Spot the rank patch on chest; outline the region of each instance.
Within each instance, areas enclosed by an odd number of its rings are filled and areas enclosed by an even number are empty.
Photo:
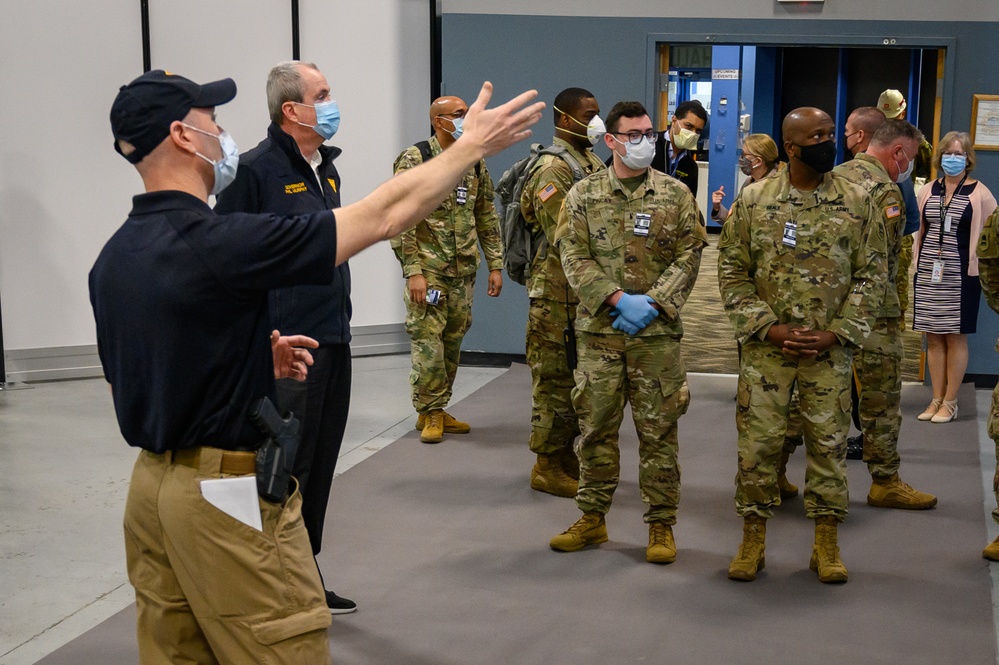
[[[307,187],[304,181],[302,182],[294,183],[285,185],[285,194],[295,194],[305,192],[307,191]]]
[[[557,189],[554,183],[548,183],[545,187],[538,192],[537,195],[541,202],[546,202],[550,198],[557,193]]]
[[[896,205],[890,205],[885,210],[885,216],[888,218],[894,218],[898,217],[901,213],[900,206]]]

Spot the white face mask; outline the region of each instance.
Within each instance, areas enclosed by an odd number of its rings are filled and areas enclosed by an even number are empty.
[[[674,149],[683,150],[692,150],[696,149],[699,137],[697,133],[691,130],[684,128],[679,128],[672,133],[672,141]]]
[[[639,144],[632,144],[629,142],[624,142],[612,136],[613,139],[626,147],[626,154],[622,156],[618,153],[624,165],[633,170],[641,170],[647,168],[651,163],[655,156],[655,143],[644,137]]]
[[[587,126],[587,137],[590,141],[592,145],[596,145],[606,133],[606,128],[602,119],[596,114],[589,122]]]
[[[587,132],[585,136],[581,134],[565,129],[563,131],[572,135],[588,139],[591,145],[596,145],[601,139],[606,132],[605,126],[602,120],[598,115],[594,115],[586,126],[583,123],[569,114],[553,106],[554,110],[565,115],[578,125],[586,127]]]
[[[903,173],[901,169],[899,174],[895,181],[898,184],[902,183],[909,179],[914,168],[915,161],[915,159],[908,160],[908,166]],[[896,161],[896,166],[898,165]]]

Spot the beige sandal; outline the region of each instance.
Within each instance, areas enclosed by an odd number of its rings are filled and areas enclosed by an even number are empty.
[[[922,413],[917,416],[917,420],[922,421],[930,421],[937,413],[944,401],[941,399],[933,399],[928,407]]]
[[[934,423],[940,424],[949,422],[956,418],[958,411],[957,399],[953,400],[944,400],[941,407],[936,414],[931,418],[931,422]],[[947,415],[942,415],[946,408]]]

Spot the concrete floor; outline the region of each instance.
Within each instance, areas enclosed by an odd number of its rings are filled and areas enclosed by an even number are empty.
[[[0,592],[0,665],[25,665],[33,663],[132,603],[135,597],[125,571],[122,519],[128,482],[137,452],[122,441],[114,415],[110,393],[103,379],[32,384],[28,389],[0,392]],[[409,396],[409,354],[354,358],[350,417],[337,469],[338,475],[413,429],[415,418]],[[460,367],[456,380],[453,401],[460,400],[506,370],[493,368]]]
[[[121,523],[128,481],[137,452],[122,442],[113,413],[110,395],[102,379],[34,384],[30,389],[0,392],[0,570],[0,665],[25,665],[33,663],[132,603],[135,597],[126,577]],[[342,473],[412,429],[414,420],[408,389],[409,356],[355,357],[351,413],[337,471]],[[985,430],[984,418],[991,401],[990,391],[976,391],[984,494],[983,515],[992,538],[999,533],[990,516],[993,505],[991,486],[995,458],[993,445]],[[458,401],[502,373],[504,369],[463,367],[458,372],[453,400]],[[993,564],[993,616],[999,616],[997,609],[999,564]]]

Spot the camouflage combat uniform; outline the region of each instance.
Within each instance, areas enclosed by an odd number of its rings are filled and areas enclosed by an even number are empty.
[[[989,306],[999,313],[999,208],[988,218],[980,235],[977,250],[980,280],[983,294]],[[996,470],[993,481],[993,485],[997,506],[992,512],[993,519],[999,524],[999,384],[993,391],[992,402],[987,421],[988,433],[995,443],[997,456]],[[995,349],[999,352],[999,340]]]
[[[620,476],[618,434],[626,401],[630,401],[639,441],[640,464],[639,483],[643,501],[649,506],[644,521],[675,524],[680,491],[680,470],[677,460],[677,420],[686,410],[690,399],[679,345],[683,332],[679,312],[693,287],[706,237],[695,202],[686,186],[660,172],[649,169],[645,180],[631,193],[610,167],[577,183],[568,194],[559,217],[556,239],[567,279],[579,297],[577,324],[578,363],[572,397],[582,433],[575,446],[581,469],[576,505],[584,512],[607,513]],[[620,289],[629,294],[649,294],[663,311],[634,337],[614,329],[606,299]],[[652,216],[647,236],[635,235],[636,213]]]
[[[901,361],[904,355],[901,333],[902,310],[899,303],[896,282],[905,224],[905,208],[901,192],[879,160],[862,153],[833,171],[863,188],[871,197],[876,212],[880,214],[886,232],[887,276],[882,302],[870,334],[854,355],[853,365],[859,392],[859,415],[864,438],[864,458],[873,477],[888,478],[898,473],[900,460],[897,449],[901,419],[900,403],[901,391]]]
[[[471,307],[479,255],[476,241],[480,243],[490,271],[502,269],[502,246],[497,216],[493,204],[494,190],[485,162],[481,161],[477,167],[467,172],[458,187],[426,220],[392,240],[391,244],[402,265],[404,278],[422,273],[429,288],[441,291],[438,305],[418,304],[410,301],[408,285],[403,291],[407,312],[405,326],[411,340],[412,369],[410,379],[413,404],[419,415],[447,407],[460,358],[461,341],[471,324]],[[399,156],[394,165],[395,174],[423,163],[419,149],[413,145]],[[429,139],[433,156],[442,152],[436,136]]]
[[[563,200],[574,183],[572,170],[561,157],[543,154],[526,180],[521,201],[521,210],[528,224],[542,231],[547,241],[532,262],[527,286],[530,302],[526,334],[526,358],[532,374],[532,408],[530,449],[537,454],[554,454],[571,444],[580,431],[571,400],[571,392],[574,385],[573,375],[567,364],[562,330],[574,319],[578,298],[568,286],[558,253],[554,248],[555,230]],[[562,139],[555,138],[553,144],[564,147],[587,175],[606,167],[590,149],[582,154]]]
[[[736,506],[738,515],[770,518],[779,501],[777,473],[793,385],[797,384],[801,406],[803,435],[807,452],[805,505],[808,518],[832,516],[842,521],[847,512],[846,443],[851,405],[850,380],[853,349],[860,346],[869,333],[886,284],[886,243],[884,226],[865,191],[835,174],[826,174],[816,190],[802,193],[790,187],[789,170],[747,188],[736,202],[719,238],[719,283],[722,300],[742,348],[737,410],[738,448]],[[779,349],[765,340],[771,324],[794,324],[835,333],[840,343],[810,359],[785,357]],[[787,222],[796,222],[796,246],[783,244]]]

